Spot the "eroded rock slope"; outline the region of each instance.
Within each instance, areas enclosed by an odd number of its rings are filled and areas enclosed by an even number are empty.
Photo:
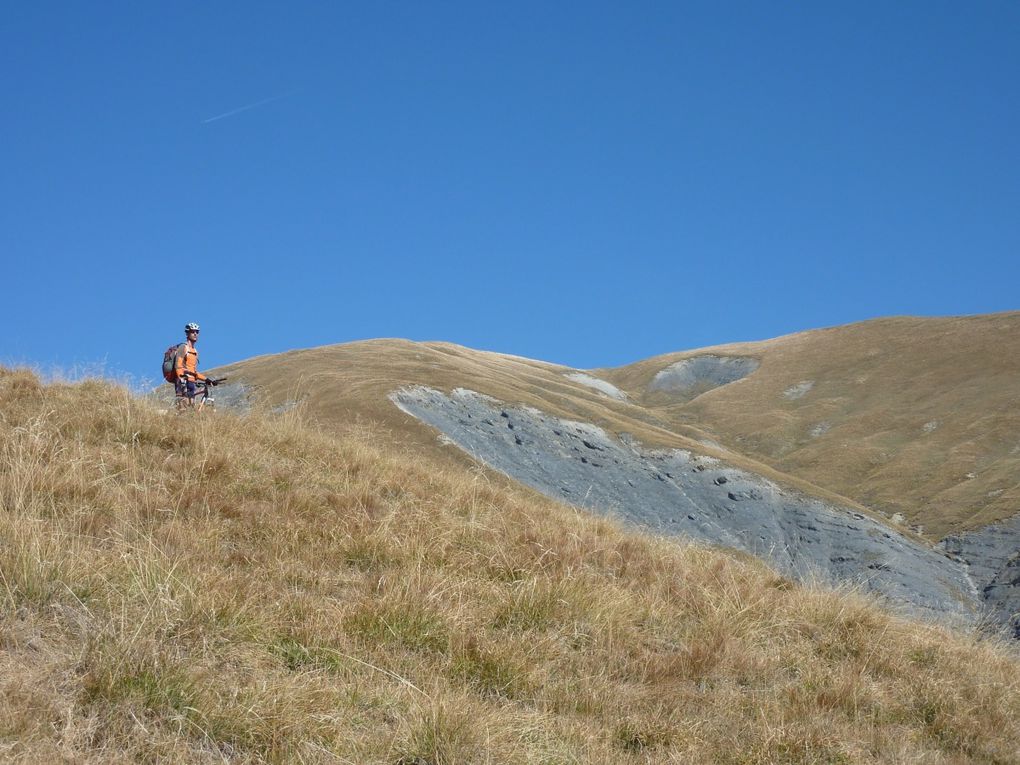
[[[510,406],[472,391],[457,389],[451,394],[417,385],[395,392],[391,397],[400,408],[439,430],[457,446],[511,477],[550,496],[662,533],[682,536],[751,553],[770,562],[778,571],[802,581],[817,578],[831,582],[856,582],[914,614],[957,623],[974,621],[981,609],[981,599],[967,572],[967,564],[855,511],[838,507],[785,489],[760,476],[729,466],[721,461],[682,450],[650,450],[623,435],[619,440],[594,425],[551,417],[534,408]]]
[[[977,586],[981,597],[990,610],[993,618],[1008,627],[1014,638],[1020,639],[1020,516],[1016,516],[1004,522],[990,525],[977,530],[948,536],[939,543],[938,547],[957,557],[966,564],[971,577]]]

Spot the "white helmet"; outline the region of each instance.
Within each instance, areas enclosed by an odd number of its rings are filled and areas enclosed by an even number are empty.
[[[200,331],[200,326],[196,323],[192,322],[185,325],[185,332],[196,331],[196,332]]]

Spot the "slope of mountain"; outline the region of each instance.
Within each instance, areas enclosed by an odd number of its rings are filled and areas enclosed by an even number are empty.
[[[975,616],[986,606],[1017,631],[1020,591],[1011,575],[1019,546],[1009,525],[987,525],[1016,514],[1020,465],[1018,345],[1020,314],[948,319],[892,319],[659,357],[617,369],[584,372],[552,364],[436,343],[383,340],[312,349],[244,362],[221,370],[256,388],[273,404],[298,399],[323,426],[343,430],[359,423],[384,424],[392,440],[466,465],[472,457],[546,494],[588,508],[636,520],[643,525],[751,552],[793,575],[857,581],[915,610]],[[714,460],[729,477],[740,475],[747,485],[739,491],[704,491],[691,460]],[[603,439],[600,450],[613,449],[613,465],[568,443],[562,434],[572,424]],[[907,530],[905,520],[926,533],[928,543]],[[669,459],[674,476],[651,463]],[[933,552],[929,542],[953,533]]]
[[[460,448],[524,484],[554,498],[667,535],[680,537],[745,552],[769,562],[780,572],[799,581],[853,582],[911,614],[956,624],[973,622],[982,610],[965,565],[918,540],[844,506],[806,496],[725,461],[678,449],[647,449],[631,438],[619,439],[590,424],[556,418],[534,408],[514,406],[459,388],[449,395],[434,389],[418,387],[399,391],[393,398],[402,409],[435,427]]]
[[[890,515],[899,513],[933,538],[1006,519],[1020,511],[1020,312],[982,316],[945,318],[892,318],[797,334],[763,342],[735,344],[657,357],[623,367],[592,372],[617,386],[661,420],[677,426],[695,426],[732,449]],[[713,387],[711,379],[698,386],[663,386],[663,371],[713,358],[755,366],[737,381]]]
[[[255,358],[213,370],[255,391],[257,398],[274,407],[300,401],[306,414],[327,430],[343,432],[367,423],[386,433],[393,444],[435,452],[436,456],[465,466],[473,463],[461,453],[444,447],[434,430],[400,411],[391,400],[391,394],[407,386],[424,385],[447,391],[462,387],[499,400],[534,408],[553,416],[590,423],[616,434],[628,434],[647,446],[695,449],[698,453],[719,457],[812,494],[868,511],[851,500],[792,476],[781,474],[763,463],[723,448],[699,428],[667,423],[645,407],[606,392],[604,382],[561,365],[471,349],[447,343],[419,343],[396,339],[382,339],[293,351],[277,355]]]
[[[483,473],[444,468],[429,450],[392,449],[372,425],[336,437],[304,423],[300,413],[174,415],[104,381],[46,386],[29,372],[0,369],[0,740],[4,761],[31,763],[483,763],[928,763],[1014,763],[1020,737],[1020,669],[1013,645],[896,618],[853,593],[797,586],[749,557],[639,534]]]

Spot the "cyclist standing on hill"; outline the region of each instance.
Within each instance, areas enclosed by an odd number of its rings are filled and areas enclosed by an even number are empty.
[[[192,322],[185,326],[186,343],[181,345],[175,359],[176,392],[178,396],[193,400],[197,391],[196,382],[201,381],[209,384],[216,385],[217,381],[211,380],[197,370],[199,355],[196,346],[200,329],[198,324]]]

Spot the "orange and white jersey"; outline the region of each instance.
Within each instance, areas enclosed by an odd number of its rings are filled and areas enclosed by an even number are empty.
[[[206,376],[201,373],[197,370],[199,354],[196,348],[190,343],[183,343],[183,348],[178,352],[175,363],[175,370],[178,379],[185,379],[189,378],[199,380],[206,380]]]

